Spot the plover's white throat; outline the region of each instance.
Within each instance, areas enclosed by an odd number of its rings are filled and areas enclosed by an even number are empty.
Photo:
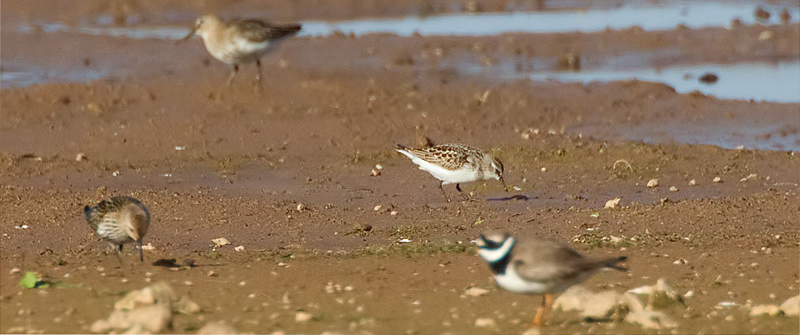
[[[505,189],[505,183],[503,179],[503,165],[496,157],[478,148],[462,144],[447,144],[415,149],[398,144],[396,150],[409,158],[423,170],[428,172],[440,181],[439,188],[447,201],[451,201],[443,190],[443,185],[456,184],[456,189],[463,194],[459,184],[470,182],[492,179],[500,180]]]
[[[218,17],[214,15],[206,15],[197,19],[193,29],[183,40],[187,40],[196,34],[201,36],[208,51],[213,57],[222,62],[232,66],[232,72],[227,82],[229,86],[238,72],[238,68],[240,64],[255,62],[258,68],[257,81],[261,83],[261,58],[276,47],[279,42],[299,32],[301,28],[300,24],[277,25],[255,19],[234,19],[224,22]]]
[[[507,233],[492,233],[479,236],[474,242],[478,247],[478,253],[489,265],[498,286],[511,292],[529,294],[543,294],[544,298],[534,320],[535,325],[541,325],[545,311],[551,303],[551,294],[562,292],[571,286],[582,282],[600,269],[607,268],[623,271],[628,270],[614,264],[626,260],[625,256],[602,259],[588,259],[566,245],[548,240],[521,238],[516,238]]]
[[[138,200],[134,198],[126,196],[117,196],[110,199],[99,202],[97,206],[92,207],[88,206],[84,206],[84,215],[87,222],[92,229],[99,236],[109,242],[112,248],[116,249],[119,255],[122,251],[124,244],[136,242],[139,246],[140,260],[143,261],[142,241],[148,230],[150,225],[150,214],[146,207]]]

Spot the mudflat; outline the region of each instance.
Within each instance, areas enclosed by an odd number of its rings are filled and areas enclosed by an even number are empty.
[[[19,63],[61,71],[97,73],[98,79],[4,87],[0,104],[0,243],[1,331],[10,333],[87,332],[93,322],[106,317],[123,293],[163,280],[201,306],[202,313],[175,316],[172,332],[194,332],[211,320],[226,320],[239,331],[259,333],[452,334],[520,333],[528,329],[540,297],[510,294],[495,287],[486,264],[476,256],[470,241],[485,230],[499,230],[559,240],[590,256],[628,255],[629,273],[601,272],[583,285],[591,290],[629,290],[664,278],[685,297],[685,306],[668,310],[680,333],[797,333],[798,316],[752,317],[748,305],[780,304],[800,290],[800,194],[800,104],[718,99],[701,93],[680,94],[667,85],[634,80],[586,83],[493,78],[492,67],[507,60],[542,58],[558,62],[578,54],[585,69],[622,54],[677,50],[672,57],[659,57],[658,67],[680,61],[724,63],[800,57],[800,24],[652,31],[629,29],[589,33],[509,34],[481,37],[368,35],[293,38],[264,59],[264,88],[254,86],[255,66],[244,66],[231,87],[224,86],[229,69],[209,56],[197,38],[178,45],[167,39],[135,39],[70,32],[18,31],[15,24],[53,17],[41,2],[3,3],[2,58],[5,65]],[[437,181],[393,150],[396,143],[421,145],[426,137],[435,143],[462,142],[489,149],[504,162],[508,193],[495,181],[462,185],[474,201],[445,203],[437,188]],[[145,240],[145,263],[128,249],[121,264],[83,222],[82,207],[114,195],[134,195],[148,206],[154,220]],[[543,333],[665,333],[622,322],[588,322],[575,313],[554,312]],[[368,9],[343,1],[331,19],[416,13],[415,2],[376,1]],[[275,16],[285,21],[325,18],[311,2],[275,2]],[[74,24],[116,11],[91,0],[61,12],[63,21]],[[165,18],[165,11],[199,12],[194,2],[168,2],[141,9],[150,24]],[[686,143],[671,137],[677,129],[699,135],[726,133],[722,146]],[[59,284],[46,289],[22,289],[17,283],[27,270]],[[172,269],[152,265],[158,259],[194,260],[195,266]],[[773,145],[774,150],[736,149],[736,141]],[[473,75],[459,70],[461,62],[478,63],[485,70]],[[483,296],[464,295],[471,286],[490,290]],[[211,241],[224,236],[232,244],[218,247]],[[603,208],[608,200],[622,198],[617,208]],[[299,311],[312,315],[309,321],[297,322]],[[487,11],[500,3],[478,2]],[[238,11],[259,5],[243,1]],[[444,188],[458,200],[453,187]]]

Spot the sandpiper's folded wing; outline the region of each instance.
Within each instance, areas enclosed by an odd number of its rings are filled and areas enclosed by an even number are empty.
[[[241,32],[241,36],[253,42],[263,42],[272,40],[276,40],[281,38],[290,36],[300,31],[301,25],[297,24],[283,25],[275,25],[255,19],[235,19],[228,22],[228,25]]]

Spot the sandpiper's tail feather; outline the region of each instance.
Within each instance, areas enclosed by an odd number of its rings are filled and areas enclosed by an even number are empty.
[[[98,209],[96,206],[92,207],[91,207],[87,205],[84,208],[84,216],[86,221],[93,230],[96,230],[97,228],[98,223],[96,218]]]

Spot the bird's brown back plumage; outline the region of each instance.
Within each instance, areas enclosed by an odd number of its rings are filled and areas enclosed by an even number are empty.
[[[242,36],[248,40],[254,42],[262,42],[271,40],[275,40],[290,36],[295,34],[301,30],[302,26],[298,24],[278,25],[269,23],[255,19],[234,19],[227,22],[228,26],[240,31]]]

